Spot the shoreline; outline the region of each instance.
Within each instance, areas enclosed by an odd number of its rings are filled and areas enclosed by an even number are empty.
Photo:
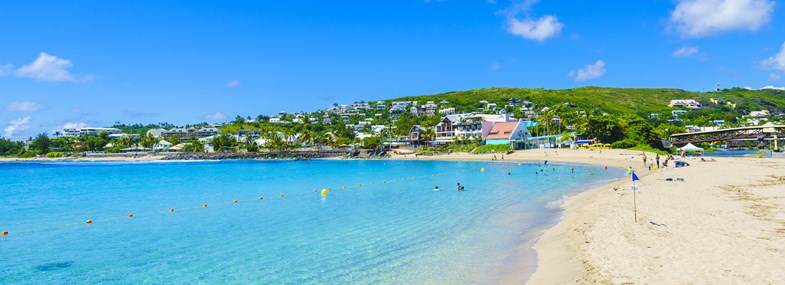
[[[564,249],[566,242],[564,238],[567,232],[566,219],[572,208],[603,189],[615,187],[625,189],[621,185],[627,183],[628,178],[622,177],[608,182],[599,182],[568,195],[557,208],[561,216],[552,224],[545,225],[540,229],[529,234],[533,238],[529,241],[522,243],[513,254],[530,256],[533,251],[535,259],[528,261],[524,258],[518,258],[521,263],[517,266],[523,269],[535,265],[531,270],[522,270],[515,272],[505,271],[505,275],[495,276],[494,284],[556,284],[573,283],[582,273],[582,264],[572,256],[571,252]],[[505,156],[503,161],[500,154],[485,154],[455,153],[448,155],[417,156],[409,155],[395,155],[389,160],[482,161],[489,161],[496,155],[497,160],[491,162],[541,162],[545,161],[556,163],[580,164],[619,169],[621,172],[631,166],[642,180],[651,172],[647,168],[643,167],[642,152],[638,151],[609,149],[609,150],[536,149],[532,150],[517,151]],[[653,158],[655,154],[646,152],[647,156]]]
[[[505,161],[550,161],[623,167],[632,166],[640,178],[636,183],[642,191],[637,192],[637,223],[633,216],[633,193],[629,191],[630,180],[621,179],[589,188],[569,197],[562,205],[562,219],[542,232],[534,233],[538,239],[520,246],[533,249],[536,254],[536,271],[527,279],[519,272],[514,276],[499,276],[496,284],[597,284],[650,284],[785,284],[780,265],[785,249],[785,170],[785,160],[742,157],[714,157],[705,162],[696,157],[683,159],[691,166],[679,168],[672,167],[649,171],[643,164],[641,152],[622,150],[587,151],[583,150],[560,150],[558,157],[553,150],[526,150],[505,156]],[[488,155],[460,154],[452,157],[398,158],[412,160],[473,160],[490,159]]]
[[[531,234],[532,240],[524,243],[511,254],[534,251],[536,259],[516,265],[527,269],[535,262],[534,272],[505,271],[492,282],[499,284],[631,283],[683,284],[688,283],[785,283],[778,266],[785,251],[785,185],[785,161],[775,159],[715,157],[716,162],[703,162],[699,159],[686,159],[690,167],[648,170],[643,164],[642,152],[626,150],[598,150],[542,149],[521,151],[501,157],[493,162],[541,162],[545,160],[556,163],[585,164],[635,170],[642,190],[637,194],[638,222],[633,221],[632,193],[629,188],[630,181],[623,178],[590,186],[568,196],[559,207],[562,216],[556,221]],[[430,156],[396,155],[382,160],[467,161],[490,161],[494,154],[454,153]],[[140,159],[94,158],[66,159],[17,159],[21,161],[119,161],[157,160],[162,157],[144,157]],[[0,162],[17,160],[0,158]]]

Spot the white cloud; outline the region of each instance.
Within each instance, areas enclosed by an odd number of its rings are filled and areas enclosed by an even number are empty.
[[[528,39],[542,42],[549,38],[554,36],[560,32],[564,25],[560,23],[557,18],[551,15],[546,15],[537,20],[527,19],[520,20],[515,18],[508,18],[509,32],[515,35]]]
[[[778,53],[762,61],[761,64],[764,68],[769,69],[777,70],[785,72],[785,43],[783,43],[782,47]]]
[[[208,114],[202,117],[206,120],[216,121],[225,119],[225,115],[224,114],[220,112],[215,112],[217,113]]]
[[[669,27],[684,37],[702,37],[730,31],[743,30],[756,31],[770,21],[775,3],[771,0],[677,0],[678,4],[670,16]]]
[[[29,123],[31,118],[29,116],[27,117],[26,117],[10,121],[9,124],[5,129],[5,135],[4,133],[5,138],[12,139],[16,133],[29,129]]]
[[[765,86],[760,88],[761,90],[770,89],[777,90],[781,90],[785,91],[785,87],[779,87],[771,85],[767,85],[769,86]]]
[[[508,32],[514,35],[527,39],[542,42],[560,33],[564,25],[554,15],[545,15],[537,19],[531,17],[527,15],[520,19],[518,15],[522,13],[527,14],[530,12],[532,6],[539,2],[539,0],[526,0],[517,3],[507,9],[499,12],[507,17]]]
[[[601,77],[606,73],[605,64],[603,60],[597,60],[595,63],[586,65],[584,68],[569,72],[569,76],[576,81],[584,81],[593,79]]]
[[[675,50],[672,54],[672,56],[677,57],[689,57],[698,53],[699,52],[699,48],[698,47],[690,46],[685,46]]]
[[[241,84],[239,80],[232,80],[226,83],[226,87],[232,88],[240,86],[240,84]]]
[[[0,76],[13,76],[26,78],[30,78],[43,81],[60,81],[83,82],[91,81],[94,77],[90,76],[78,77],[71,73],[69,69],[73,66],[70,60],[60,58],[42,51],[38,57],[31,63],[15,69],[13,65],[9,64],[0,64]]]
[[[9,104],[6,109],[11,112],[34,112],[39,110],[43,108],[40,104],[35,102],[29,101],[14,101]]]
[[[33,63],[21,67],[16,71],[16,75],[20,77],[27,77],[45,81],[75,81],[75,78],[68,69],[72,67],[73,64],[68,60],[59,58],[55,56],[47,54],[46,52],[41,52],[38,58]]]
[[[71,129],[82,128],[86,128],[88,125],[86,123],[80,122],[68,122],[63,125],[62,129]]]
[[[779,81],[781,77],[781,75],[774,73],[770,73],[768,77],[770,81]]]

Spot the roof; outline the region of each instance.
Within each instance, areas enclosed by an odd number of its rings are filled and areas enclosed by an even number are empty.
[[[503,123],[495,123],[485,139],[509,139],[517,127],[519,122],[505,122]]]

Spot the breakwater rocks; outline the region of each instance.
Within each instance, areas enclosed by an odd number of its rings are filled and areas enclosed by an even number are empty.
[[[165,160],[262,160],[267,159],[272,160],[287,159],[302,160],[326,158],[338,157],[342,157],[348,154],[346,151],[312,151],[310,152],[271,152],[249,153],[180,153],[168,156],[162,159]]]

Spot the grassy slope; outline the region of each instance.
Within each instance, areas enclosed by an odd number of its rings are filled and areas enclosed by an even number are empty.
[[[671,99],[695,99],[708,104],[710,98],[721,98],[739,103],[739,111],[767,109],[774,111],[785,111],[785,92],[776,90],[766,90],[754,91],[737,88],[724,90],[720,92],[693,92],[676,89],[610,88],[596,87],[584,87],[579,88],[560,90],[554,90],[519,88],[491,88],[443,93],[439,94],[419,96],[410,96],[393,99],[387,101],[415,100],[422,104],[429,100],[438,102],[442,100],[446,100],[459,111],[471,111],[476,109],[475,104],[481,100],[485,100],[502,106],[506,105],[506,101],[512,97],[529,101],[539,104],[540,108],[569,102],[578,109],[596,109],[613,114],[628,113],[637,114],[645,118],[649,113],[666,112],[673,109],[667,106]]]

